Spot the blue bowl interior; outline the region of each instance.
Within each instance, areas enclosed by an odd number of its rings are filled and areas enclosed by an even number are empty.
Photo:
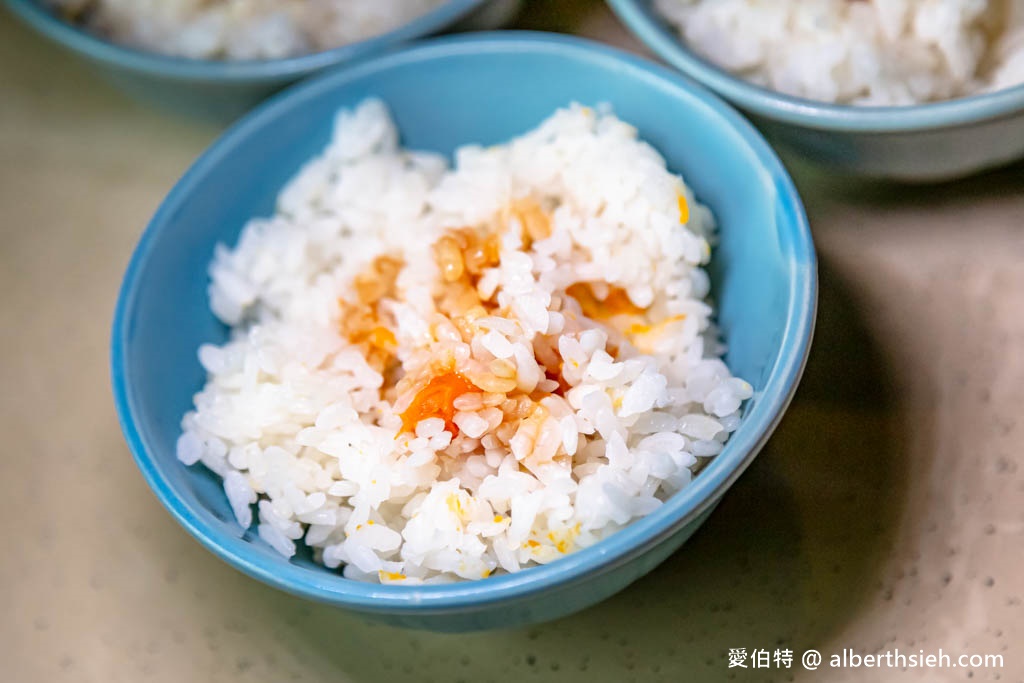
[[[236,126],[196,163],[169,196],[144,235],[126,275],[114,328],[112,369],[122,423],[140,466],[156,493],[183,525],[221,557],[271,584],[305,596],[369,610],[400,610],[417,604],[448,608],[540,589],[643,549],[697,515],[722,493],[754,455],[777,420],[796,385],[809,340],[814,308],[814,257],[802,209],[786,173],[757,134],[734,112],[674,74],[632,57],[574,39],[517,34],[439,40],[325,76],[287,91]],[[531,129],[556,108],[575,101],[593,106],[608,102],[668,159],[671,170],[682,173],[701,201],[712,206],[722,229],[711,270],[721,326],[729,345],[727,361],[734,372],[752,382],[758,394],[746,405],[746,419],[727,447],[688,488],[655,513],[604,542],[544,567],[474,583],[416,589],[355,583],[310,562],[308,553],[288,562],[235,524],[218,479],[200,466],[185,468],[174,459],[180,419],[205,380],[195,352],[201,343],[224,341],[227,330],[210,313],[206,299],[207,269],[216,242],[233,244],[248,218],[272,214],[277,193],[302,164],[326,146],[336,111],[372,96],[389,104],[407,146],[450,154],[459,144],[494,144]]]

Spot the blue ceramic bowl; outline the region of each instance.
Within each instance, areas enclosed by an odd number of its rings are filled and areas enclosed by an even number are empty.
[[[649,572],[688,539],[759,451],[782,415],[798,383],[809,346],[815,314],[817,265],[801,201],[779,160],[752,126],[716,97],[669,70],[598,44],[563,36],[508,32],[439,39],[355,65],[289,89],[234,126],[196,162],[165,200],[142,237],[125,275],[113,325],[112,374],[117,408],[126,438],[145,478],[172,515],[208,549],[243,572],[293,594],[370,614],[392,623],[437,630],[465,630],[519,625],[562,616],[596,603]],[[555,109],[574,101],[591,105],[609,103],[680,171],[721,222],[721,237],[711,268],[719,320],[729,345],[727,363],[756,387],[741,425],[724,450],[685,489],[652,514],[598,544],[541,567],[479,581],[427,587],[376,585],[348,580],[302,556],[286,561],[250,531],[238,529],[218,478],[200,466],[186,468],[174,459],[179,421],[206,378],[196,356],[200,343],[223,343],[227,330],[212,316],[207,303],[207,268],[216,242],[234,243],[247,219],[273,213],[276,194],[301,165],[327,145],[335,112],[373,95],[389,103],[407,146],[448,154],[465,143],[494,144],[531,129]]]
[[[60,18],[37,0],[5,0],[13,13],[42,34],[92,63],[109,82],[136,99],[178,112],[221,121],[232,120],[283,86],[330,67],[377,53],[397,44],[450,29],[475,28],[496,28],[518,9],[521,0],[450,0],[432,11],[396,29],[381,35],[334,49],[286,59],[242,61],[195,60],[165,56],[115,44]]]
[[[992,93],[938,103],[903,107],[861,107],[834,105],[784,95],[752,84],[700,58],[684,45],[675,30],[654,10],[651,0],[606,0],[633,33],[664,60],[741,108],[772,141],[806,158],[837,171],[869,177],[914,181],[932,181],[952,179],[1024,158],[1024,85]]]

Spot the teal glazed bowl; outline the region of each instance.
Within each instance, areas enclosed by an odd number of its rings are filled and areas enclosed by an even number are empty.
[[[905,107],[860,107],[829,104],[781,94],[747,82],[701,58],[687,48],[675,30],[657,13],[651,0],[606,0],[619,17],[632,32],[662,59],[739,107],[771,141],[833,171],[872,178],[917,182],[951,180],[1024,158],[1024,85],[956,100]]]
[[[496,28],[509,19],[518,9],[521,0],[450,0],[428,13],[387,33],[329,50],[285,59],[240,61],[199,60],[171,57],[118,45],[60,18],[38,0],[4,0],[12,13],[43,35],[91,63],[113,85],[135,99],[180,113],[220,121],[233,120],[272,93],[293,82],[328,68],[384,51],[400,43],[448,30]]]
[[[112,379],[118,413],[126,439],[147,482],[172,515],[209,550],[246,574],[295,595],[357,611],[398,625],[447,631],[509,627],[557,618],[599,602],[649,572],[693,534],[764,444],[785,410],[799,381],[810,344],[816,304],[816,260],[802,204],[784,168],[760,135],[739,115],[708,92],[670,70],[598,44],[560,35],[504,32],[437,39],[316,78],[282,93],[234,126],[201,157],[172,190],[141,237],[124,278],[112,330]],[[477,581],[431,586],[378,585],[349,580],[303,556],[285,560],[250,531],[238,528],[218,477],[200,466],[184,467],[174,456],[181,418],[206,378],[196,355],[200,343],[223,343],[228,330],[209,312],[206,270],[217,242],[233,244],[248,218],[273,214],[276,195],[288,179],[328,142],[335,113],[370,96],[382,98],[391,108],[406,146],[448,154],[465,143],[494,144],[533,128],[556,108],[575,101],[593,106],[608,102],[668,159],[718,217],[722,232],[710,268],[720,324],[729,345],[727,364],[756,387],[740,426],[724,449],[688,486],[653,513],[599,543],[543,566]]]

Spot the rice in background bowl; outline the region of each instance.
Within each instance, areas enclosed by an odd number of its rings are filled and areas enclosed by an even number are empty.
[[[1024,4],[1016,0],[812,0],[804,2],[741,0],[655,0],[654,6],[677,29],[684,42],[699,55],[755,84],[789,95],[826,102],[872,106],[900,106],[951,99],[1003,89],[1024,83]]]
[[[236,60],[279,59],[332,49],[384,33],[412,20],[443,4],[442,0],[224,0],[45,0],[45,4],[98,35],[120,44],[167,55],[196,59],[219,59]]]

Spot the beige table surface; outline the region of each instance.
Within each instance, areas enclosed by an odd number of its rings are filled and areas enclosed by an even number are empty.
[[[701,531],[661,568],[625,592],[579,615],[533,629],[459,636],[412,633],[366,624],[358,617],[292,598],[245,577],[204,551],[161,508],[133,464],[115,419],[108,379],[108,331],[119,280],[140,231],[172,183],[218,132],[214,126],[171,117],[125,100],[79,63],[0,15],[0,426],[5,434],[0,486],[0,681],[172,682],[199,681],[410,681],[416,683],[511,681],[962,681],[1024,681],[1024,417],[1024,166],[933,189],[853,188],[795,167],[821,257],[820,316],[815,346],[801,389],[776,436]],[[727,670],[726,651],[736,648],[892,650],[1004,655],[1002,670]],[[574,18],[549,23],[636,47],[602,6],[574,2]]]

